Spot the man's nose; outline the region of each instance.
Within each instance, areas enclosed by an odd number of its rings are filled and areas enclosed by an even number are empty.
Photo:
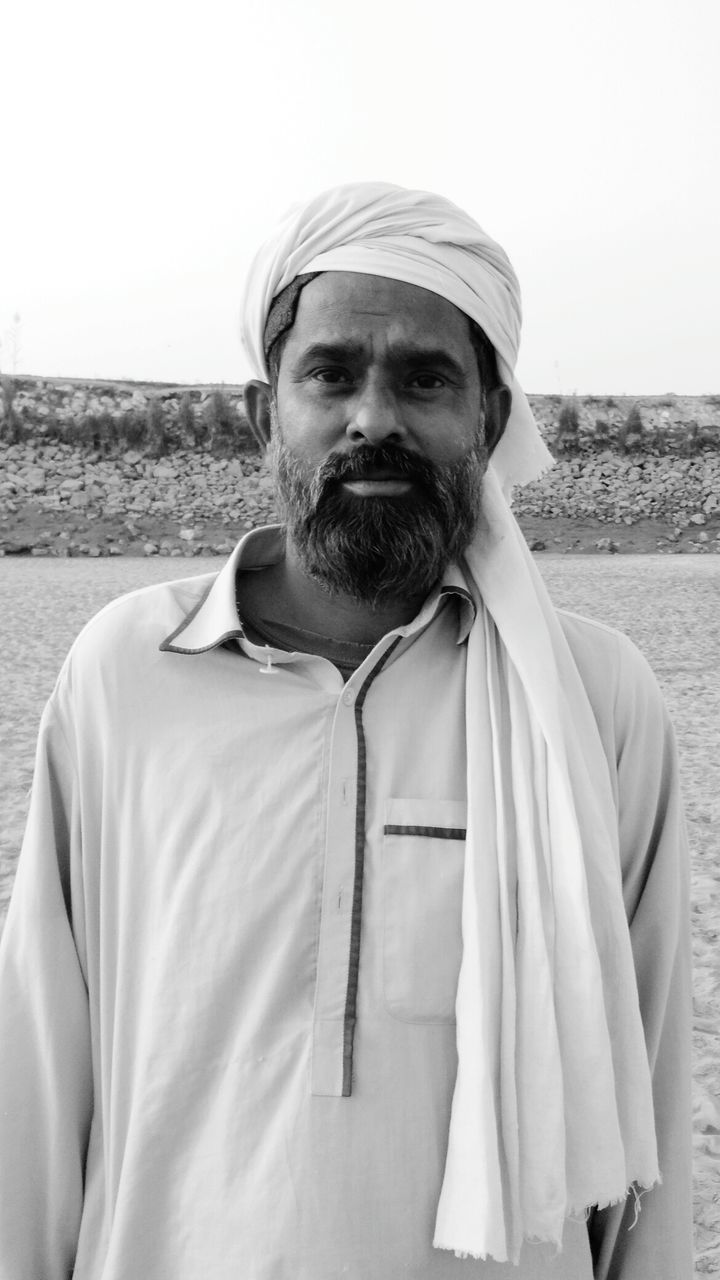
[[[400,407],[392,389],[379,381],[369,380],[358,393],[354,400],[351,416],[347,426],[347,435],[353,443],[360,444],[365,442],[374,446],[388,441],[395,442],[405,439],[406,431]]]

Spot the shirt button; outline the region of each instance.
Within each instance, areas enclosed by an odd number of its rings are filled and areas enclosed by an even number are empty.
[[[349,688],[342,693],[342,701],[347,706],[351,706],[355,702],[356,696],[355,689]]]

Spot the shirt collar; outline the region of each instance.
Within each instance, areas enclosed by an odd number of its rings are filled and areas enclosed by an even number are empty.
[[[163,640],[160,646],[161,651],[189,654],[205,652],[230,640],[243,638],[244,634],[238,615],[236,600],[236,577],[239,570],[261,569],[281,561],[285,552],[285,531],[283,526],[273,525],[252,530],[243,537],[201,598],[175,630]],[[445,598],[452,596],[458,601],[458,644],[466,640],[475,617],[476,610],[465,577],[457,564],[449,566],[441,581],[433,590],[415,619],[405,627],[395,629],[401,634],[408,635],[431,621]]]

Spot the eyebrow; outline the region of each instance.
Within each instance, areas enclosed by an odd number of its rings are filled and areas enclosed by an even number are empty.
[[[405,343],[391,345],[389,351],[390,363],[408,366],[419,365],[428,365],[441,368],[460,379],[466,377],[466,372],[460,363],[444,348]],[[315,342],[298,354],[295,361],[296,365],[317,361],[341,362],[362,360],[368,349],[360,342]]]

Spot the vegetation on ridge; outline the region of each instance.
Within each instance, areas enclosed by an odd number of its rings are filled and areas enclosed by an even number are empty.
[[[181,450],[207,452],[219,457],[231,457],[257,449],[244,412],[242,387],[175,387],[158,384],[110,383],[5,376],[0,379],[0,440],[7,444],[66,444],[105,457],[116,457],[130,449],[158,458]],[[698,409],[695,418],[678,413],[679,398],[670,396],[630,401],[619,397],[529,396],[549,448],[559,457],[579,457],[608,451],[618,454],[691,457],[720,449],[720,396],[697,397]]]

